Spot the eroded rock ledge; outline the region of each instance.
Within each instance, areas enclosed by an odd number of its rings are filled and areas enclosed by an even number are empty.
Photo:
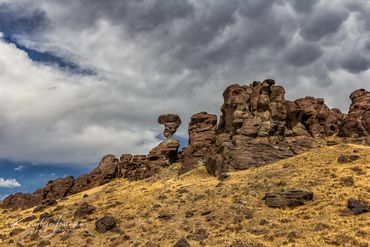
[[[182,152],[178,151],[180,144],[173,136],[182,122],[179,116],[175,114],[164,114],[158,117],[158,123],[165,126],[163,134],[166,139],[150,151],[148,155],[139,155],[123,154],[119,159],[112,155],[104,156],[97,167],[89,173],[76,178],[68,177],[49,181],[45,187],[29,194],[17,193],[4,199],[0,206],[8,209],[28,208],[39,205],[46,205],[50,202],[109,182],[117,178],[125,178],[131,180],[138,180],[147,178],[157,174],[159,170],[176,162],[182,163],[179,173],[183,173],[203,164],[211,175],[219,177],[226,172],[240,170],[263,165],[299,154],[311,148],[316,139],[337,135],[346,141],[370,144],[370,92],[363,89],[356,90],[349,96],[352,101],[348,114],[341,113],[339,109],[330,109],[321,98],[307,97],[291,101],[285,100],[285,90],[282,86],[276,85],[274,80],[269,79],[262,82],[256,81],[249,85],[232,84],[223,93],[224,103],[221,109],[222,114],[218,124],[216,115],[205,112],[200,112],[192,116],[188,128],[189,138],[188,145]]]

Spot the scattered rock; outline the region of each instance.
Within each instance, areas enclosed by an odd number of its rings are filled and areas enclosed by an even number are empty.
[[[186,218],[190,218],[194,216],[194,212],[192,211],[187,211],[186,210],[185,215]]]
[[[32,221],[38,218],[34,215],[29,215],[31,216],[27,216],[23,218],[19,221],[20,223],[23,222],[27,222]]]
[[[350,163],[355,161],[361,158],[359,157],[361,156],[355,155],[342,155],[338,158],[337,162],[340,164]]]
[[[48,240],[41,240],[37,246],[38,247],[42,247],[51,245],[51,242]]]
[[[74,216],[76,218],[82,218],[95,212],[96,210],[97,209],[93,206],[85,202],[86,203],[81,204],[77,210],[75,211]]]
[[[19,234],[25,231],[25,229],[21,228],[16,228],[14,229],[10,232],[10,236],[14,236]]]
[[[157,218],[159,219],[166,220],[170,220],[173,216],[173,215],[167,212],[160,212]]]
[[[311,192],[299,190],[291,190],[289,191],[281,192],[267,193],[264,197],[263,199],[268,207],[279,208],[294,207],[303,205],[307,201],[312,201],[313,199],[313,193]]]
[[[116,227],[117,225],[115,218],[111,216],[105,216],[96,221],[95,226],[96,231],[100,233],[104,233],[108,231],[110,231]]]
[[[183,238],[181,239],[174,244],[173,247],[189,247],[191,246],[185,238]]]
[[[354,180],[352,176],[348,176],[340,178],[341,184],[342,185],[348,187],[354,186]]]
[[[351,212],[351,213],[356,215],[370,212],[370,205],[366,202],[361,200],[353,199],[349,199],[347,203],[347,207]]]
[[[206,230],[201,228],[199,230],[198,228],[194,234],[193,239],[200,242],[203,241],[208,238],[208,234]]]
[[[334,146],[339,144],[339,142],[335,141],[327,141],[327,146]]]

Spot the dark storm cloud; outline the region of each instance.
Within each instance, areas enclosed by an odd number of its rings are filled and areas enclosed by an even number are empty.
[[[316,4],[320,1],[317,0],[292,0],[290,1],[294,9],[297,11],[306,13],[311,11],[315,5]]]
[[[349,14],[345,10],[339,9],[322,9],[318,8],[316,12],[311,16],[304,21],[303,26],[300,33],[304,39],[312,41],[317,41],[323,38],[328,35],[336,33],[339,29],[342,24],[347,18]]]
[[[193,7],[188,0],[174,0],[170,1],[152,0],[149,1],[145,0],[124,0],[120,1],[114,0],[107,0],[103,1],[99,0],[86,0],[78,1],[71,0],[67,1],[54,1],[59,7],[66,8],[76,11],[76,15],[72,14],[65,19],[67,25],[70,25],[71,28],[84,28],[88,26],[92,26],[98,21],[102,19],[110,21],[117,25],[121,25],[129,28],[133,33],[138,32],[151,31],[168,22],[187,17],[192,15],[193,11]]]
[[[292,48],[289,48],[285,56],[287,62],[292,65],[299,67],[307,65],[313,62],[319,58],[322,54],[322,52],[317,44],[307,43],[302,43],[304,44],[300,44],[290,47]]]
[[[370,68],[370,55],[368,60],[360,54],[358,53],[352,53],[348,55],[342,60],[342,61],[341,65],[348,71],[352,73],[357,73],[365,71]]]
[[[22,45],[42,50],[50,50],[82,67],[93,68],[96,74],[83,76],[64,74],[50,68],[40,72],[38,63],[29,74],[13,77],[15,73],[8,73],[5,79],[1,77],[11,65],[6,64],[9,59],[0,60],[0,75],[1,83],[17,94],[6,104],[0,104],[1,112],[9,112],[2,121],[1,132],[7,135],[0,140],[0,159],[2,149],[12,146],[25,147],[24,157],[33,157],[48,150],[47,159],[72,161],[79,159],[95,160],[104,151],[110,152],[135,151],[150,147],[156,142],[160,127],[156,125],[156,117],[163,112],[175,112],[181,114],[184,124],[190,119],[191,114],[203,110],[218,114],[222,99],[222,91],[230,83],[246,83],[271,77],[285,86],[289,99],[310,95],[325,98],[330,106],[340,107],[344,112],[348,107],[348,94],[367,80],[369,74],[370,48],[368,24],[370,20],[369,1],[341,0],[335,1],[313,0],[230,0],[226,1],[206,0],[202,1],[188,0],[79,0],[1,0],[18,11],[0,11],[9,20],[7,26],[26,22],[22,19],[34,19],[32,26],[42,26],[37,33],[19,28],[17,32],[23,34],[19,39]],[[30,86],[31,96],[24,92],[17,92],[9,81],[21,81]],[[22,57],[11,46],[0,45],[7,52],[7,58]],[[186,123],[179,131],[186,138]],[[29,61],[24,61],[24,70],[30,71]],[[17,150],[7,149],[7,153],[18,154]],[[41,98],[50,102],[46,109]],[[22,104],[18,102],[23,96],[27,99]],[[43,92],[42,88],[55,88]],[[9,140],[4,145],[1,140]]]

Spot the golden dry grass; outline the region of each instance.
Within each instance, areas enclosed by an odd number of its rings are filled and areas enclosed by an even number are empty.
[[[130,182],[123,179],[116,180],[106,185],[72,196],[45,210],[56,218],[61,216],[66,224],[58,233],[52,233],[54,226],[41,230],[42,236],[32,240],[30,235],[34,229],[28,225],[35,222],[39,219],[24,223],[19,223],[16,227],[26,230],[14,236],[9,236],[13,223],[20,217],[32,215],[32,209],[13,212],[1,211],[0,234],[4,235],[0,242],[0,246],[17,246],[18,242],[26,246],[36,246],[46,234],[51,233],[47,238],[54,246],[171,246],[181,238],[187,238],[191,246],[364,246],[370,242],[370,213],[358,215],[341,215],[349,198],[358,198],[366,201],[370,201],[370,147],[346,144],[331,147],[319,147],[301,155],[266,166],[233,173],[226,181],[220,182],[207,174],[203,167],[180,176],[176,176],[177,166],[166,169],[156,177],[144,181]],[[314,200],[302,206],[291,209],[280,209],[268,208],[261,199],[266,192],[285,190],[288,189],[300,189],[314,192]],[[112,215],[117,219],[120,231],[101,234],[95,231],[95,221],[105,215]],[[73,219],[73,213],[81,202],[87,202],[97,208],[96,213],[84,219]],[[362,158],[352,163],[338,165],[337,158],[342,154],[355,154]],[[161,219],[157,217],[162,213],[173,216],[169,219]],[[79,222],[81,227],[74,229],[70,224]],[[188,218],[184,215],[191,210],[194,215]],[[53,212],[56,206],[62,206],[59,211]],[[122,240],[124,235],[130,236],[128,240]],[[35,214],[38,218],[42,212]]]

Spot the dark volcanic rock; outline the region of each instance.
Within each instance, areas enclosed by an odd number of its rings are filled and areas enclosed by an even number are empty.
[[[148,157],[149,161],[155,166],[154,162],[155,163],[162,167],[167,166],[177,161],[177,155],[178,149],[180,145],[179,141],[173,138],[168,138],[168,139],[162,142],[156,147],[151,150]]]
[[[344,118],[344,114],[342,114],[340,110],[336,108],[330,109],[324,104],[324,100],[320,98],[308,97],[296,100],[295,102],[302,110],[302,114],[299,120],[303,126],[306,126],[307,130],[311,136],[316,137],[329,136],[334,134],[338,132],[340,126]]]
[[[183,238],[181,239],[174,244],[173,247],[189,247],[191,246],[185,238]]]
[[[353,199],[349,199],[347,204],[347,208],[354,214],[356,215],[364,213],[370,212],[370,206],[367,202],[360,200]]]
[[[38,247],[43,247],[51,245],[51,242],[48,240],[41,240],[37,246]]]
[[[364,89],[360,89],[353,92],[350,96],[352,103],[350,107],[348,115],[345,118],[339,132],[339,136],[344,137],[349,137],[354,138],[365,137],[370,134],[370,93]]]
[[[163,133],[163,135],[167,138],[169,138],[173,136],[177,129],[181,124],[182,122],[179,116],[175,114],[163,114],[158,117],[158,123],[161,124],[165,125],[165,129]]]
[[[206,169],[212,175],[219,176],[225,171],[241,170],[270,163],[302,153],[312,147],[313,138],[332,135],[338,132],[344,116],[338,109],[329,109],[324,103],[323,99],[308,97],[297,100],[293,102],[285,100],[285,91],[283,87],[276,85],[273,80],[266,80],[262,82],[253,82],[250,86],[234,84],[228,87],[224,93],[224,103],[221,109],[222,113],[214,143],[206,159]]]
[[[116,178],[120,176],[120,168],[118,159],[114,155],[108,154],[102,158],[98,166],[92,171],[89,174],[83,175],[77,178],[74,185],[68,194],[69,195],[75,194],[97,186],[102,185],[111,181]]]
[[[53,180],[48,182],[44,188],[44,199],[56,200],[65,197],[69,192],[73,186],[75,181],[73,177],[69,176],[64,178]]]
[[[105,232],[113,230],[117,225],[115,218],[111,216],[104,216],[104,217],[96,221],[95,225],[96,229],[99,233],[105,233]]]
[[[188,131],[189,135],[189,139],[187,148],[183,151],[183,161],[180,173],[186,172],[198,166],[200,162],[205,162],[205,159],[208,155],[215,141],[215,137],[217,124],[217,116],[213,114],[209,114],[206,112],[199,112],[201,113],[194,114],[191,118]]]
[[[361,156],[355,155],[340,155],[342,156],[338,157],[337,162],[341,164],[350,163],[355,161],[361,158],[359,157]]]
[[[82,203],[77,209],[74,214],[74,217],[78,218],[82,218],[86,216],[95,212],[96,210],[96,208],[94,206],[90,205],[87,203]]]
[[[312,201],[313,199],[313,194],[314,193],[305,191],[297,190],[291,190],[289,191],[282,192],[268,193],[266,194],[263,199],[268,207],[280,208],[293,207],[299,206],[302,205],[307,201]]]

